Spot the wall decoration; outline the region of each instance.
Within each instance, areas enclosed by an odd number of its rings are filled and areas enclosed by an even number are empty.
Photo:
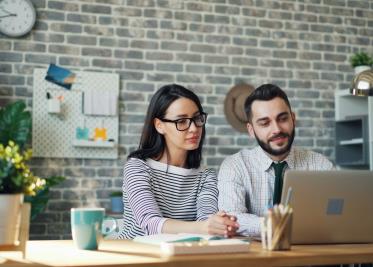
[[[34,74],[33,97],[33,133],[32,137],[33,153],[34,157],[79,158],[89,158],[114,159],[118,157],[118,112],[119,78],[118,74],[95,72],[74,72],[76,75],[74,82],[69,90],[55,83],[50,82],[45,79],[47,75],[47,69],[35,69]],[[89,112],[85,112],[86,106],[89,106]],[[84,97],[88,95],[92,97]]]
[[[36,11],[31,1],[29,0],[16,0],[8,1],[10,0],[0,1],[0,8],[1,12],[0,23],[0,32],[8,36],[13,37],[18,37],[23,36],[30,32],[35,24],[36,18]]]

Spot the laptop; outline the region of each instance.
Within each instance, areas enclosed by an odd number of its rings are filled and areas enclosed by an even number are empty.
[[[373,171],[351,170],[315,171],[302,171],[290,170],[285,172],[282,196],[283,203],[288,199],[293,211],[292,236],[291,235],[292,244],[324,244],[347,243],[373,243]],[[290,187],[291,194],[288,193]]]

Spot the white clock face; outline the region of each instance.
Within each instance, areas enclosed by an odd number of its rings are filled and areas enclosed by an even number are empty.
[[[35,24],[36,16],[35,10],[32,4],[29,0],[0,0],[0,32],[6,35],[14,37],[24,35],[30,31]]]

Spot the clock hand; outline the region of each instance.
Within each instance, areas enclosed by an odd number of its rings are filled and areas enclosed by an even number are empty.
[[[6,15],[0,16],[0,20],[2,18],[10,17],[14,16],[15,17],[18,15],[16,14],[10,14]]]
[[[0,9],[4,12],[8,14],[13,16],[17,14],[14,13],[11,13],[11,12],[5,9],[3,9],[5,8],[0,6]]]

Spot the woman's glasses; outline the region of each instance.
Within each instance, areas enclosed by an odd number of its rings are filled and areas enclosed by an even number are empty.
[[[198,115],[191,118],[183,118],[175,120],[163,119],[160,118],[161,121],[166,122],[175,123],[176,127],[177,130],[181,131],[185,131],[189,129],[191,125],[191,124],[193,121],[196,127],[201,127],[204,125],[205,125],[207,117],[207,113],[202,112],[202,113]]]

